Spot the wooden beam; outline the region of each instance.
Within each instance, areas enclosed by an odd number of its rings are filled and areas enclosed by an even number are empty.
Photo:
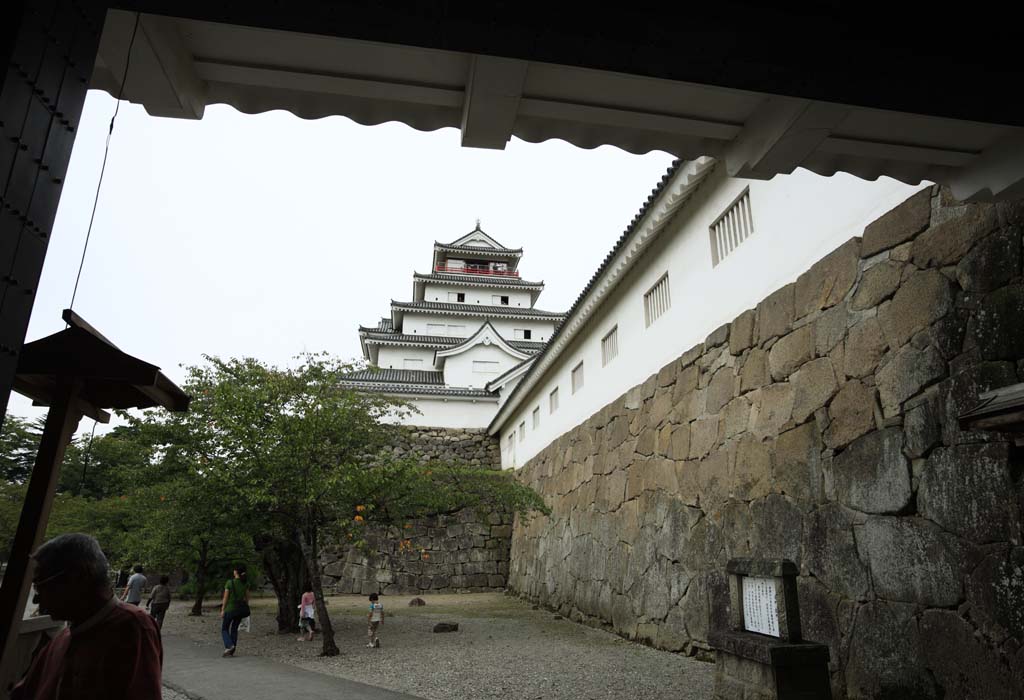
[[[503,149],[511,137],[529,64],[524,61],[484,56],[474,56],[467,84],[461,124],[461,146],[468,147]]]
[[[11,549],[6,571],[0,589],[0,676],[6,677],[6,665],[10,663],[30,588],[33,569],[31,554],[40,544],[45,533],[66,448],[81,418],[78,402],[81,380],[64,377],[59,381],[53,404],[49,410],[32,474]]]

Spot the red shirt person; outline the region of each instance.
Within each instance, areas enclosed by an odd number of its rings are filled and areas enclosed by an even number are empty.
[[[63,630],[38,653],[25,677],[12,691],[11,700],[161,700],[162,645],[155,621],[140,608],[123,604],[114,598],[107,577],[107,562],[95,538],[80,533],[58,536],[41,546],[33,556],[36,562],[34,582],[38,594],[41,612],[69,622],[69,627]]]

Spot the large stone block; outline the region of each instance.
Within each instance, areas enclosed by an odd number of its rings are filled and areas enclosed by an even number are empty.
[[[805,325],[779,339],[772,347],[769,353],[769,366],[772,378],[776,381],[784,380],[799,367],[811,359],[814,354],[814,342],[813,326]]]
[[[842,300],[851,289],[857,277],[861,239],[852,238],[815,263],[811,268],[799,276],[795,284],[794,297],[794,310],[796,318],[833,306]]]
[[[706,409],[709,414],[717,414],[735,395],[735,376],[731,367],[722,367],[713,376],[707,388]]]
[[[689,457],[692,459],[700,459],[709,453],[716,444],[718,436],[718,417],[711,417],[697,420],[690,424],[690,444]]]
[[[941,415],[937,391],[905,412],[903,426],[905,439],[904,450],[907,456],[912,459],[920,458],[941,441],[942,434],[939,422]]]
[[[987,293],[1007,284],[1013,278],[1021,275],[1022,240],[1020,228],[1012,227],[1003,230],[986,237],[975,245],[973,249],[958,263],[956,270],[957,281],[966,292]]]
[[[1019,640],[1024,639],[1024,547],[1016,546],[998,550],[984,559],[980,565],[971,573],[966,585],[967,599],[971,606],[970,617],[978,622],[988,637],[1000,643],[1011,636]]]
[[[815,353],[818,357],[828,355],[835,347],[841,343],[845,336],[850,323],[851,314],[845,301],[825,311],[825,312],[813,322],[814,331]]]
[[[1005,442],[976,445],[962,445],[946,448],[938,448],[929,456],[919,489],[918,504],[921,514],[937,523],[947,530],[958,534],[975,543],[1022,541],[1020,509],[1009,472],[1009,448]]]
[[[777,435],[783,427],[791,420],[794,401],[794,394],[792,385],[787,382],[768,385],[751,393],[749,397],[752,403],[751,414],[751,431],[755,436],[762,438]]]
[[[966,442],[981,442],[996,439],[991,432],[963,432],[958,428],[958,417],[978,404],[978,398],[981,393],[1018,382],[1014,365],[1008,362],[982,362],[954,374],[948,379],[940,383],[938,388],[941,414],[940,424],[943,432],[943,442],[948,445]]]
[[[740,374],[740,392],[745,392],[760,388],[771,382],[768,369],[768,352],[759,348],[755,348],[744,358]]]
[[[809,422],[781,434],[775,442],[775,455],[772,485],[773,489],[801,500],[815,502],[821,497],[821,470],[820,462],[821,442],[819,432],[814,422]]]
[[[845,376],[861,378],[874,373],[888,346],[877,318],[867,318],[850,328],[844,350]]]
[[[855,380],[847,382],[834,397],[828,408],[830,422],[824,434],[825,445],[833,449],[841,448],[860,436],[875,428],[874,412],[876,401],[874,388]]]
[[[923,661],[932,672],[945,693],[945,698],[973,698],[988,700],[1018,700],[1024,696],[1024,676],[1014,662],[990,647],[976,635],[973,627],[953,611],[939,610],[927,610],[922,616],[920,625],[921,637],[928,642],[922,645]]]
[[[807,514],[804,536],[804,567],[831,591],[847,599],[862,600],[867,597],[870,585],[867,569],[860,559],[854,535],[854,525],[862,521],[863,517],[835,503],[828,503]]]
[[[726,323],[712,331],[707,337],[704,343],[705,349],[709,349],[715,347],[726,344],[728,342],[730,331],[730,324]]]
[[[865,270],[850,303],[850,310],[859,311],[876,306],[894,293],[898,288],[905,265],[896,261],[887,260],[874,265]]]
[[[759,342],[763,342],[773,337],[784,335],[791,329],[794,318],[794,291],[795,285],[791,283],[781,288],[770,295],[756,306],[758,336]]]
[[[720,427],[720,441],[734,437],[748,429],[751,408],[749,400],[742,396],[734,399],[727,404],[721,414]]]
[[[930,222],[931,208],[930,188],[925,188],[865,227],[861,249],[861,255],[865,258],[909,240],[926,228]]]
[[[972,322],[970,329],[973,339],[985,360],[1018,360],[1024,356],[1024,285],[1018,284],[1000,289],[986,296]]]
[[[802,423],[816,411],[826,405],[839,389],[831,359],[824,357],[806,363],[789,378],[794,390],[793,420],[798,423]]]
[[[655,427],[661,425],[673,408],[671,387],[662,387],[657,389],[651,403],[649,425]]]
[[[801,553],[801,544],[803,537],[803,513],[795,501],[787,496],[775,493],[750,502],[751,529],[748,535],[752,555],[759,558],[774,559],[788,559],[800,566],[802,558]]]
[[[916,238],[912,248],[912,260],[917,267],[941,267],[958,263],[979,239],[992,231],[997,223],[995,208],[987,205],[971,205],[962,215],[933,226]]]
[[[962,601],[962,591],[960,565],[963,552],[955,537],[944,532],[932,522],[918,517],[897,517],[875,516],[869,518],[864,526],[857,528],[856,537],[861,557],[868,564],[876,595],[884,599],[938,607],[951,607]]]
[[[669,448],[667,456],[674,460],[682,460],[687,459],[689,453],[690,437],[690,427],[688,423],[673,427],[672,430]]]
[[[756,315],[754,309],[748,309],[734,319],[731,324],[729,338],[729,349],[731,354],[736,355],[740,355],[744,350],[753,346],[755,338],[754,332]]]
[[[890,346],[894,348],[900,348],[917,333],[945,315],[952,308],[953,296],[950,281],[936,269],[914,273],[904,282],[891,301],[879,307],[879,320]]]
[[[800,576],[797,580],[797,589],[800,611],[800,619],[803,638],[829,646],[829,666],[832,671],[838,670],[843,659],[842,648],[843,639],[850,630],[852,620],[841,619],[839,613],[839,597],[812,578]]]
[[[875,698],[897,700],[940,700],[944,697],[922,662],[922,643],[914,616],[916,609],[911,605],[887,602],[878,600],[860,606],[857,612],[850,647],[846,672],[848,698]]]
[[[834,457],[831,464],[831,475],[838,500],[845,505],[865,513],[897,513],[907,506],[912,494],[909,465],[902,453],[903,433],[899,428],[890,428],[869,433],[855,440],[843,451]]]
[[[749,434],[745,434],[738,441],[735,461],[732,474],[730,493],[732,497],[746,501],[762,497],[771,491],[772,483],[772,451],[770,442],[763,442]]]
[[[883,367],[876,374],[878,391],[884,415],[891,416],[899,413],[903,402],[919,393],[923,389],[942,378],[946,371],[946,364],[938,350],[930,345],[921,350],[909,345],[904,347]]]

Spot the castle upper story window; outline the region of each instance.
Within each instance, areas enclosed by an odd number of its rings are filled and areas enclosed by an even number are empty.
[[[505,295],[492,295],[492,305],[510,305],[509,296]]]
[[[551,391],[549,395],[549,413],[551,414],[555,413],[559,406],[559,391],[557,387]]]
[[[465,303],[466,298],[465,293],[461,292],[449,292],[448,299],[449,297],[449,302],[461,303]]]

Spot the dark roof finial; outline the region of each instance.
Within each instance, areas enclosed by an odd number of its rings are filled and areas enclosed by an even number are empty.
[[[481,226],[481,222],[480,218],[476,218],[476,225],[475,229],[476,231],[480,231],[482,232]]]

